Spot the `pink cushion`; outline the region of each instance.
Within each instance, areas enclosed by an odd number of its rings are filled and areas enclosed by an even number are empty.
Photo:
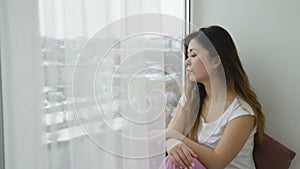
[[[254,159],[256,166],[257,169],[288,169],[290,166],[291,162],[294,158],[296,154],[295,152],[286,147],[282,144],[271,137],[265,134],[264,136],[264,140],[262,145],[254,148]]]

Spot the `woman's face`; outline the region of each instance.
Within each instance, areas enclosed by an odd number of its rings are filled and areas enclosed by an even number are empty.
[[[201,82],[208,81],[209,79],[209,73],[207,72],[210,72],[212,66],[211,63],[211,59],[209,55],[209,52],[198,42],[194,39],[192,39],[189,44],[188,47],[188,57],[185,63],[186,63],[188,73],[191,81]]]

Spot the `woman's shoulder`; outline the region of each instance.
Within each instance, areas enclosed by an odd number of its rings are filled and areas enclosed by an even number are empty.
[[[233,104],[231,111],[229,113],[228,117],[228,121],[230,121],[238,117],[246,115],[251,115],[255,116],[255,114],[253,110],[249,104],[241,98],[238,96],[237,96],[234,101]]]

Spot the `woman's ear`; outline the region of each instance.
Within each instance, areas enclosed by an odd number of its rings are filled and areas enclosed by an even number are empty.
[[[221,60],[219,56],[220,55],[213,57],[213,61],[212,59],[213,63],[213,68],[218,68],[221,64]]]

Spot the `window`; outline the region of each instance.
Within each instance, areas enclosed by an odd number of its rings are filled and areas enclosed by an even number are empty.
[[[167,101],[167,106],[163,111],[168,121],[178,100],[180,88],[177,81],[182,81],[182,65],[176,61],[182,59],[180,41],[171,38],[182,36],[176,33],[171,37],[154,34],[135,35],[124,40],[118,39],[119,43],[110,50],[109,57],[105,60],[106,66],[104,70],[97,75],[97,88],[90,84],[84,84],[80,89],[80,93],[76,93],[77,99],[72,96],[73,77],[76,66],[86,68],[94,68],[84,63],[78,64],[78,55],[85,45],[97,31],[106,25],[125,16],[150,12],[168,14],[183,19],[185,12],[183,1],[179,0],[173,1],[147,1],[135,0],[131,1],[83,0],[39,0],[23,3],[17,8],[13,2],[5,1],[5,5],[10,8],[4,11],[6,17],[4,21],[5,30],[9,30],[5,40],[10,40],[12,44],[8,43],[6,53],[9,57],[5,58],[5,68],[13,71],[6,71],[5,75],[9,82],[5,82],[6,89],[11,85],[12,90],[5,90],[5,96],[10,99],[11,107],[6,106],[6,113],[9,123],[8,140],[13,142],[5,142],[9,145],[8,150],[13,152],[7,155],[7,163],[9,168],[20,168],[20,166],[27,168],[100,168],[126,168],[128,161],[98,149],[87,136],[78,120],[73,103],[77,102],[84,112],[96,112],[99,108],[107,111],[106,115],[107,121],[115,131],[130,134],[134,134],[129,129],[143,130],[148,128],[126,128],[128,120],[118,110],[127,110],[129,103],[141,110],[145,110],[153,103],[158,103],[161,98],[156,95],[155,87],[164,91]],[[122,86],[128,83],[128,78],[125,78],[131,70],[143,64],[147,69],[137,73],[131,86],[128,90]],[[84,91],[95,87],[97,101],[102,104],[96,106],[90,106],[92,101],[87,98]],[[105,141],[118,147],[123,151],[127,151],[134,145],[124,146],[122,140],[111,139],[106,135]],[[103,84],[109,82],[106,77],[112,77],[111,81],[114,89],[113,93],[114,101],[110,101],[103,95],[110,92]],[[30,12],[38,6],[41,42],[41,47],[38,37],[34,33],[38,32],[33,26],[37,23],[31,19],[37,17],[35,12]],[[96,119],[100,115],[96,113],[94,121],[89,121],[83,126],[91,129],[101,128],[104,123]],[[41,93],[39,93],[40,81],[34,76],[40,73],[40,62],[35,61],[42,58],[42,80]],[[143,53],[135,52],[142,48],[160,49],[158,50],[145,50],[143,56],[150,57],[138,58]],[[140,58],[124,66],[127,55],[132,55],[131,59]],[[15,23],[23,24],[25,30],[21,31],[14,27]],[[22,82],[22,78],[28,80],[24,86],[18,86],[15,82]],[[80,119],[90,119],[94,116],[79,114]],[[26,27],[23,22],[19,22],[21,17],[33,27]],[[43,147],[41,147],[39,140],[41,130],[43,134]],[[23,64],[15,62],[24,54],[27,58],[21,57]],[[98,43],[107,43],[107,39],[98,39]],[[34,93],[27,92],[17,93],[25,90],[34,89]],[[28,154],[24,155],[18,147],[24,148]],[[131,97],[129,101],[125,99],[129,91]],[[93,58],[85,58],[87,62],[93,62]],[[179,26],[184,33],[185,25]],[[32,37],[29,38],[28,32],[33,32]],[[23,140],[31,144],[25,146]],[[38,104],[42,98],[42,105]],[[34,165],[30,161],[37,161]],[[9,50],[18,48],[22,50]],[[24,78],[26,74],[31,77]],[[23,111],[21,106],[26,106]],[[35,113],[42,109],[41,113]],[[11,45],[17,46],[13,49]],[[103,103],[106,107],[101,107]]]

